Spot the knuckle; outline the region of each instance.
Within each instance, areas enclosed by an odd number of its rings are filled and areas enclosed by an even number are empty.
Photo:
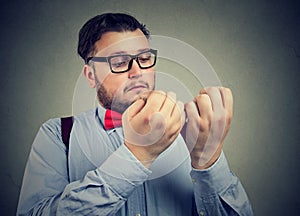
[[[214,87],[211,86],[210,86],[203,88],[207,91],[209,91]]]
[[[210,98],[208,94],[202,94],[200,95],[199,96],[200,101],[201,100],[210,101]]]
[[[188,112],[189,113],[195,105],[195,102],[193,101],[191,101],[186,103],[185,102],[184,107],[187,113]]]
[[[183,102],[179,101],[176,102],[176,107],[182,112],[184,110],[184,106]]]
[[[160,90],[156,90],[152,92],[154,93],[152,94],[159,96],[166,96],[166,93],[164,91]]]
[[[218,87],[212,86],[208,86],[210,87],[206,87],[205,90],[209,93],[211,93],[218,90]]]
[[[161,103],[163,100],[164,102],[165,94],[163,91],[152,91],[148,97],[147,100],[148,104],[150,102],[155,104],[156,103]]]
[[[231,93],[231,89],[226,87],[224,87],[223,90],[229,93]]]
[[[231,89],[227,88],[223,88],[223,92],[227,94],[228,95],[232,95],[232,93]]]
[[[208,94],[202,94],[196,97],[196,99],[197,103],[200,104],[210,104],[211,103],[210,98]]]
[[[171,99],[172,101],[176,101],[176,93],[175,93],[171,91],[168,91],[170,92],[166,92],[168,93],[166,94],[168,99]]]
[[[195,102],[191,101],[188,101],[190,102],[187,102],[183,105],[185,105],[185,109],[187,107],[189,107]]]

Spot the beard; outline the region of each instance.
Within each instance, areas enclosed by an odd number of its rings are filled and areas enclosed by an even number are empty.
[[[120,95],[116,95],[114,96],[108,92],[102,84],[101,81],[100,83],[98,79],[95,75],[96,86],[97,94],[97,98],[100,104],[106,109],[108,109],[113,110],[122,114],[131,104],[135,102],[135,100],[139,98],[138,95],[138,94],[131,100],[124,100]],[[154,85],[152,89],[149,89],[149,84],[143,81],[141,81],[143,84],[147,86],[148,90],[152,90],[154,89]],[[129,88],[127,87],[128,88],[125,87],[123,91],[127,89]],[[141,93],[145,91],[140,92]]]

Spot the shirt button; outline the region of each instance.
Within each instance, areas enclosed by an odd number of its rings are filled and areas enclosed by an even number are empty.
[[[195,183],[196,181],[196,179],[194,178],[192,178],[192,182]]]
[[[202,211],[200,211],[199,214],[200,216],[204,216],[204,212]]]
[[[136,216],[141,216],[140,213],[137,213]]]

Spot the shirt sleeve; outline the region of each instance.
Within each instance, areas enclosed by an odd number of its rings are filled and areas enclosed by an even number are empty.
[[[17,215],[113,215],[120,209],[134,189],[145,181],[152,172],[147,169],[138,161],[133,156],[127,148],[123,145],[118,148],[101,166],[94,170],[88,172],[81,180],[70,183],[68,179],[67,156],[67,150],[61,139],[60,132],[60,120],[56,119],[47,122],[41,127],[33,143],[24,174],[22,187],[17,211]]]
[[[57,215],[115,215],[118,210],[123,206],[129,196],[137,186],[141,185],[145,181],[151,173],[151,171],[146,169],[142,164],[133,157],[125,145],[121,145],[100,167],[95,170],[88,172],[82,181],[78,181],[68,184],[61,197],[57,213]]]
[[[223,152],[222,152],[221,156],[213,166],[205,170],[198,170],[194,169],[191,171],[191,175],[194,189],[195,199],[197,210],[199,215],[212,215],[216,216],[218,215],[222,216],[227,215],[235,215],[252,216],[253,214],[251,206],[246,193],[241,183],[237,177],[230,171],[227,161]]]

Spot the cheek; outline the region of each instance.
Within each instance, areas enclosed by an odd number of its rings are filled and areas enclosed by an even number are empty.
[[[126,73],[122,74],[116,75],[112,74],[108,76],[104,79],[103,83],[102,83],[103,85],[107,90],[110,94],[114,95],[120,91],[123,87],[127,79]]]
[[[146,79],[152,88],[153,86],[154,88],[155,80],[155,74],[154,70],[150,70],[152,71],[149,71],[144,75]]]
[[[107,69],[107,71],[103,71],[103,70],[99,72],[96,72],[97,78],[100,83],[104,84],[106,81],[107,79],[108,81],[111,74]]]

